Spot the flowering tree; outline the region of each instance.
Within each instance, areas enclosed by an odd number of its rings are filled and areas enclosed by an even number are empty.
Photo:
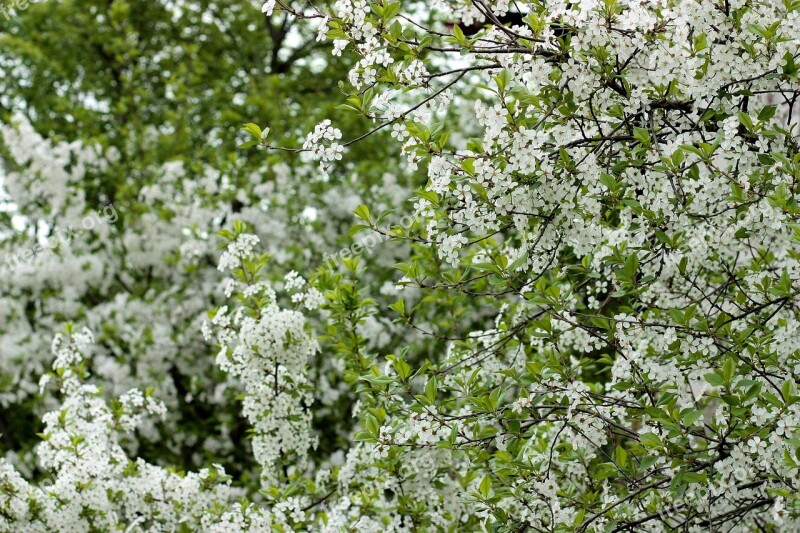
[[[339,104],[338,94],[319,90],[318,82],[345,76],[342,60],[323,61],[325,52],[306,23],[264,19],[257,6],[241,0],[220,3],[194,2],[183,7],[159,2],[115,2],[35,4],[0,27],[0,58],[6,82],[0,85],[0,153],[3,159],[0,248],[0,422],[4,451],[14,453],[33,476],[38,470],[31,452],[41,428],[32,423],[53,407],[52,389],[39,394],[37,380],[51,367],[50,341],[68,320],[92,328],[96,341],[87,354],[94,381],[110,396],[132,388],[149,389],[167,406],[167,419],[139,429],[128,451],[164,465],[193,470],[211,462],[226,462],[233,473],[241,474],[255,465],[246,436],[249,426],[234,398],[240,394],[214,362],[215,349],[197,333],[208,309],[220,304],[223,294],[214,288],[224,281],[216,266],[221,241],[216,232],[238,218],[270,236],[261,247],[272,256],[272,275],[313,268],[322,254],[335,251],[352,223],[352,209],[365,202],[388,206],[405,194],[400,185],[381,178],[391,167],[352,166],[359,177],[328,183],[312,178],[313,168],[277,153],[266,156],[237,149],[237,131],[251,115],[268,121],[288,138],[295,131],[299,147],[304,134]],[[314,97],[316,106],[303,108],[288,96],[294,91]],[[344,115],[338,124],[346,131],[361,128],[357,121]],[[379,158],[385,151],[375,143],[361,145]]]
[[[28,325],[4,330],[3,345],[36,357],[3,358],[8,403],[31,401],[30,412],[46,411],[36,448],[9,449],[0,469],[0,523],[6,530],[433,531],[791,531],[799,528],[800,211],[796,198],[800,169],[795,104],[800,93],[800,1],[590,0],[400,2],[348,0],[325,4],[268,0],[261,8],[272,34],[290,23],[312,43],[331,41],[330,58],[310,58],[298,79],[313,75],[315,61],[341,76],[342,104],[333,118],[312,114],[313,92],[296,95],[302,110],[291,117],[251,115],[238,163],[206,150],[196,169],[175,157],[148,157],[137,135],[112,142],[47,140],[22,116],[3,127],[11,195],[24,215],[51,228],[79,221],[111,200],[121,218],[12,270],[10,292],[8,321]],[[63,321],[85,322],[96,334],[68,327],[52,344],[53,373],[44,374],[41,324],[51,327]],[[157,180],[132,184],[114,172],[138,166],[140,154]],[[198,455],[180,465],[198,473],[176,472],[174,455],[157,453],[160,441]],[[12,251],[37,232],[15,231],[3,244]],[[41,274],[43,267],[66,276],[59,284]],[[195,395],[210,409],[194,410]]]

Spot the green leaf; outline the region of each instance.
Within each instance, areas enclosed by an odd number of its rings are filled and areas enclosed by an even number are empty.
[[[644,128],[636,127],[634,129],[634,138],[643,145],[649,147],[651,143],[650,131]]]
[[[404,300],[400,299],[389,307],[396,311],[399,315],[404,316],[405,316],[405,304]]]
[[[592,478],[599,480],[615,477],[619,474],[619,469],[616,464],[609,462],[605,462],[597,465],[593,470]]]
[[[748,388],[743,398],[743,401],[747,401],[758,396],[761,391],[762,387],[762,382],[757,382]]]
[[[402,359],[396,356],[395,356],[392,362],[393,367],[402,381],[406,381],[410,377],[411,373],[411,367]]]
[[[430,378],[425,387],[425,396],[431,405],[435,402],[437,393],[437,381],[435,376]]]
[[[379,376],[365,375],[360,378],[361,380],[366,381],[374,385],[376,385],[382,388],[387,385],[391,384],[395,381],[391,377],[385,376]]]
[[[492,487],[492,481],[489,475],[486,475],[481,482],[479,488],[480,493],[484,498],[488,498],[490,494]]]
[[[615,461],[620,467],[624,468],[627,464],[628,455],[626,450],[621,446],[617,446],[615,452]]]
[[[526,252],[516,259],[509,265],[507,270],[510,272],[514,272],[520,269],[529,259],[529,254],[530,253]]]
[[[639,261],[638,256],[635,252],[626,258],[625,267],[626,272],[630,278],[634,278],[638,271],[639,265]]]
[[[685,410],[681,415],[681,421],[685,426],[690,427],[698,420],[702,417],[703,413],[699,410],[690,408]]]
[[[790,401],[795,398],[794,390],[794,386],[792,382],[787,380],[782,384],[781,388],[781,392],[784,398],[787,403],[788,404],[794,403]]]
[[[373,441],[376,439],[367,431],[360,431],[355,434],[354,439],[355,441],[360,442],[368,442]]]
[[[242,126],[242,130],[246,132],[258,140],[262,140],[262,130],[257,124],[253,123],[247,123]]]
[[[613,192],[619,189],[619,185],[615,178],[611,175],[606,173],[601,173],[599,179],[600,183]]]
[[[737,115],[740,123],[749,131],[753,131],[754,125],[751,117],[747,113],[739,111]]]
[[[683,481],[687,483],[707,483],[707,477],[706,473],[702,472],[686,472],[681,475]]]
[[[497,85],[499,93],[503,93],[508,85],[510,81],[510,75],[507,69],[503,69],[494,79]]]
[[[368,413],[365,417],[363,424],[363,426],[368,433],[374,438],[378,438],[380,431],[380,425],[377,419],[374,415]]]
[[[768,120],[774,117],[776,113],[777,109],[777,105],[770,105],[761,109],[758,115],[758,120],[763,122]]]
[[[663,444],[661,439],[657,434],[650,432],[640,434],[639,441],[642,446],[646,448],[653,449],[659,449],[663,448]]]
[[[362,204],[357,207],[354,212],[355,215],[369,224],[371,223],[370,219],[370,215],[369,208],[365,205]]]
[[[455,44],[461,44],[468,42],[459,24],[454,24],[452,28],[452,33],[455,38]]]
[[[694,36],[694,49],[695,53],[699,52],[706,49],[708,47],[707,42],[707,37],[705,33],[701,33]]]
[[[726,384],[727,383],[731,383],[737,365],[736,361],[732,356],[728,356],[723,364],[722,372],[722,376]]]

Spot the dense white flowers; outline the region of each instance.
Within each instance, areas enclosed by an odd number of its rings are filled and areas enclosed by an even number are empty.
[[[6,403],[57,387],[35,458],[54,484],[30,482],[25,461],[0,460],[0,526],[6,530],[73,531],[114,529],[240,531],[429,531],[796,530],[800,525],[800,394],[800,210],[796,201],[800,171],[796,98],[800,91],[800,7],[790,2],[677,0],[406,2],[339,1],[301,15],[321,19],[317,37],[332,40],[332,55],[352,54],[346,107],[366,116],[373,129],[358,140],[380,135],[403,160],[373,183],[362,175],[364,164],[345,159],[341,132],[330,119],[319,122],[297,151],[352,188],[329,188],[306,169],[299,180],[283,165],[268,166],[269,179],[207,168],[193,185],[182,162],[159,167],[169,194],[152,185],[135,193],[144,211],[132,226],[170,222],[157,231],[123,229],[119,241],[98,239],[78,247],[61,283],[19,282],[9,290],[41,294],[46,311],[3,298],[0,319],[19,326],[2,337],[14,356],[0,362],[6,375],[21,374],[19,391],[1,396]],[[31,175],[13,172],[10,193],[44,220],[52,211],[73,216],[85,211],[85,198],[66,194],[92,171],[101,172],[115,157],[77,144],[53,145],[24,123],[1,130],[9,152]],[[190,412],[201,399],[221,412],[196,412],[216,425],[187,437],[199,458],[217,457],[222,439],[203,435],[218,429],[230,437],[226,456],[241,475],[234,483],[219,465],[184,475],[138,457],[136,432],[146,433],[177,408]],[[331,219],[348,220],[353,208],[363,223],[352,230],[380,232],[398,247],[376,259],[349,253],[333,266],[323,265],[316,248],[339,243]],[[94,327],[54,338],[52,372],[36,386],[37,364],[18,361],[23,348],[41,347],[30,323],[77,315]],[[415,193],[385,192],[406,169],[413,177]],[[181,381],[170,377],[196,364],[214,376]],[[383,221],[403,207],[414,222],[384,230]],[[231,225],[214,271],[215,230]],[[126,289],[92,309],[85,307],[112,285]],[[305,226],[313,237],[294,243],[291,225]],[[222,408],[240,401],[242,417]],[[382,199],[367,210],[362,194]],[[288,7],[268,0],[262,12]],[[199,311],[214,308],[202,325]]]
[[[54,368],[58,377],[63,400],[58,410],[45,414],[42,441],[36,451],[41,466],[49,475],[43,485],[31,485],[4,459],[0,460],[0,479],[4,488],[0,495],[0,528],[4,531],[74,531],[111,530],[147,524],[148,529],[154,531],[173,531],[182,524],[197,528],[204,520],[213,521],[209,514],[215,506],[224,505],[234,496],[222,467],[181,476],[143,461],[129,459],[120,443],[122,435],[137,429],[143,416],[163,416],[163,405],[137,390],[126,392],[113,407],[103,399],[97,387],[84,382],[80,372],[84,352],[94,340],[92,334],[85,330],[67,335],[57,335],[53,342]]]
[[[684,505],[671,515],[672,526],[707,527],[745,507],[741,529],[759,525],[746,506],[773,504],[769,491],[792,491],[799,467],[782,434],[794,426],[781,421],[795,405],[792,399],[798,353],[796,344],[771,331],[798,324],[798,219],[793,181],[797,159],[795,96],[798,90],[796,7],[772,2],[634,2],[471,3],[437,2],[434,10],[446,21],[464,23],[439,43],[429,34],[424,45],[434,50],[416,75],[417,57],[402,63],[403,47],[423,40],[413,7],[403,8],[405,18],[371,16],[361,3],[337,2],[340,27],[361,57],[348,79],[357,91],[403,88],[417,99],[412,118],[390,124],[392,136],[415,164],[424,160],[428,180],[414,207],[424,230],[409,239],[422,248],[431,246],[452,271],[426,267],[431,257],[419,251],[418,262],[402,266],[401,286],[433,290],[462,290],[472,300],[498,298],[507,306],[498,330],[470,331],[429,317],[416,322],[421,330],[459,338],[427,375],[427,403],[416,396],[420,411],[372,429],[378,458],[386,462],[409,429],[420,444],[471,442],[491,435],[498,448],[530,461],[524,468],[497,459],[494,481],[505,482],[505,467],[522,476],[556,476],[558,486],[524,481],[493,501],[485,492],[486,516],[535,528],[592,530],[633,523],[657,528],[658,504],[637,488],[656,478],[691,491],[696,483],[716,491],[733,477],[733,496]],[[670,446],[673,467],[663,472],[660,459],[647,466],[626,468],[629,454],[659,456]],[[585,491],[598,495],[598,506],[577,504],[566,494]],[[780,500],[775,516],[797,515],[797,505]],[[431,421],[426,415],[436,397],[447,399]],[[439,109],[429,109],[425,99],[440,87]],[[786,461],[787,475],[768,471],[768,463]],[[505,25],[502,19],[514,8],[526,16]],[[396,415],[409,405],[398,399],[385,410]],[[487,28],[464,36],[466,26],[483,21]],[[460,48],[471,60],[455,61],[447,54]],[[449,438],[430,431],[451,421]],[[443,78],[418,89],[432,70]],[[374,37],[378,21],[395,29]],[[535,384],[523,395],[515,388],[530,380]],[[604,480],[598,486],[585,480],[587,474]],[[496,371],[519,384],[513,386],[494,375]],[[459,117],[448,122],[443,109]]]
[[[254,256],[253,247],[259,240],[255,235],[241,234],[232,241],[223,255],[229,263],[237,264],[243,269],[234,286],[241,285],[247,297],[259,299],[259,306],[250,313],[247,308],[235,308],[230,310],[224,305],[215,312],[212,323],[220,329],[218,337],[221,348],[217,360],[218,365],[240,381],[244,389],[243,412],[254,429],[253,451],[266,479],[274,479],[281,456],[293,455],[301,467],[314,441],[309,430],[311,418],[308,408],[312,401],[306,376],[307,361],[318,349],[316,342],[307,334],[305,317],[298,311],[280,309],[275,293],[268,283],[256,280],[257,270],[250,271],[247,266]],[[285,291],[301,289],[306,283],[294,270],[285,277]],[[309,305],[319,304],[318,290],[308,296],[299,298]]]

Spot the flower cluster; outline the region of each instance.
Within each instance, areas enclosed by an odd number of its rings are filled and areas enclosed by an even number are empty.
[[[59,409],[45,414],[42,441],[35,452],[47,476],[43,484],[31,484],[5,459],[0,460],[0,477],[3,487],[0,497],[0,529],[7,531],[91,531],[141,527],[154,531],[171,531],[183,525],[196,528],[214,521],[213,508],[227,503],[236,493],[230,489],[230,481],[221,466],[187,475],[180,475],[138,459],[129,459],[120,443],[121,436],[136,429],[143,415],[163,416],[163,405],[137,390],[130,391],[111,404],[105,401],[97,387],[85,382],[83,353],[93,341],[93,335],[87,330],[58,334],[53,341],[54,369],[63,399]]]
[[[221,348],[217,360],[218,365],[240,381],[244,389],[243,412],[254,429],[253,450],[265,478],[274,480],[280,457],[292,455],[301,467],[315,440],[308,434],[311,417],[308,408],[312,401],[306,376],[307,360],[319,350],[316,343],[306,332],[305,317],[297,311],[280,309],[275,292],[268,283],[258,278],[260,266],[254,264],[253,246],[258,242],[258,237],[250,234],[240,234],[229,244],[220,261],[220,270],[235,266],[240,269],[228,290],[258,302],[256,308],[240,307],[229,311],[227,305],[217,309],[212,318],[213,325],[219,328],[217,336]],[[306,283],[293,272],[286,279],[287,289],[298,288]],[[319,298],[318,291],[313,290],[298,300],[316,303]]]
[[[342,134],[340,130],[331,126],[331,121],[326,119],[315,127],[314,131],[307,136],[303,145],[303,149],[308,151],[312,159],[320,162],[320,171],[323,177],[327,177],[326,164],[342,159],[344,147],[338,142],[341,138]]]

